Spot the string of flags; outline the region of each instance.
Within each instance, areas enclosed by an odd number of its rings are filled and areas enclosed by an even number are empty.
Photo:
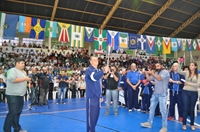
[[[195,39],[175,38],[155,36],[145,35],[134,34],[109,30],[103,30],[95,28],[90,27],[78,26],[76,25],[52,21],[30,17],[7,14],[0,12],[0,38],[13,40],[16,34],[17,23],[19,23],[18,32],[28,33],[31,38],[39,39],[43,39],[46,37],[57,38],[61,42],[70,43],[70,46],[75,47],[84,47],[84,42],[94,42],[94,49],[96,53],[105,51],[109,45],[114,50],[118,50],[119,48],[136,50],[137,49],[144,50],[148,53],[155,54],[171,54],[172,51],[179,51],[177,50],[186,51],[191,51],[200,50],[200,39]]]

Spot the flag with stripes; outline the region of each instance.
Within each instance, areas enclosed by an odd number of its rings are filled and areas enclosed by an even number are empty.
[[[46,20],[42,19],[34,18],[32,18],[31,25],[30,38],[40,39],[44,39],[45,34],[44,33],[45,30]]]
[[[163,42],[162,37],[157,37],[157,35],[155,39],[156,43],[155,41],[156,49],[156,54],[162,54],[163,48],[162,40]]]
[[[31,17],[19,16],[19,25],[18,32],[30,33],[31,27]]]
[[[105,51],[107,47],[107,35],[106,30],[103,30],[95,28],[94,31],[94,45],[95,53],[103,53],[103,51]]]
[[[197,49],[197,44],[196,39],[193,39],[192,42],[192,47],[195,52]]]
[[[4,25],[5,21],[6,14],[1,12],[0,13],[0,38],[3,38]]]
[[[129,39],[128,44],[128,48],[131,49],[137,49],[137,34],[127,34],[129,35],[129,38],[128,41]]]
[[[163,37],[163,54],[171,54],[171,48],[170,37]]]
[[[57,22],[49,21],[47,19],[46,23],[45,32],[45,36],[47,37],[56,38]]]
[[[199,52],[200,50],[200,39],[197,39],[197,46]]]
[[[119,32],[119,47],[122,48],[128,48],[128,33],[123,32]]]
[[[94,40],[94,35],[93,37],[94,32],[94,28],[89,27],[85,27],[85,31],[84,38],[85,42],[93,42]]]
[[[155,41],[155,36],[151,36],[147,35],[146,36],[147,40],[146,38],[147,42],[147,47],[146,52],[152,54],[154,54],[156,50]]]
[[[193,47],[192,49],[192,39],[186,39],[187,43],[187,49],[188,51],[192,51]]]
[[[71,39],[70,43],[71,47],[84,47],[84,26],[71,25]]]
[[[177,44],[178,50],[182,50],[182,39],[181,38],[177,38]]]
[[[59,33],[58,37],[58,41],[63,42],[70,42],[70,34],[69,34],[71,30],[71,28],[70,24],[62,23],[58,22],[58,33],[59,31],[58,35]]]
[[[111,46],[113,50],[117,51],[119,46],[119,36],[117,35],[119,35],[117,31],[115,31],[107,30],[107,45]]]
[[[178,51],[178,47],[177,40],[176,38],[171,38],[171,47],[172,51]]]
[[[137,38],[137,48],[142,50],[146,50],[147,44],[146,35],[138,35]]]
[[[186,39],[182,39],[182,51],[186,51],[186,46],[187,42]]]

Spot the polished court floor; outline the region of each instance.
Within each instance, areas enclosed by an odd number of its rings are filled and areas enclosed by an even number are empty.
[[[56,100],[50,100],[49,103],[50,109],[46,106],[34,106],[31,111],[28,106],[29,102],[25,102],[22,115],[21,114],[20,123],[22,128],[28,130],[28,132],[86,132],[86,119],[85,98],[78,98],[76,99],[66,99],[67,104],[56,104]],[[148,114],[141,113],[136,111],[128,112],[128,110],[123,107],[119,106],[119,111],[118,116],[114,116],[112,113],[108,116],[104,116],[105,108],[105,103],[102,103],[101,111],[98,123],[96,129],[97,132],[158,132],[161,128],[161,117],[155,116],[153,126],[151,129],[147,128],[142,128],[140,125],[141,122],[145,122],[148,118]],[[181,122],[172,120],[174,121],[168,121],[168,132],[179,132],[183,131],[181,128],[182,125]],[[3,125],[5,118],[7,110],[7,104],[3,103],[0,103],[0,132],[3,131]],[[198,115],[195,120],[196,126],[197,127],[195,131],[200,132],[200,112],[198,112]],[[189,121],[187,132],[193,131],[189,129]]]

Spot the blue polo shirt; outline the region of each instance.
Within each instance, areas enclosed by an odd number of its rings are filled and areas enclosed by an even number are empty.
[[[179,74],[178,73],[174,73],[174,81],[179,81],[180,77],[179,79]],[[173,83],[173,87],[174,91],[178,91],[179,84],[175,83]]]
[[[132,71],[128,72],[127,77],[132,84],[137,84],[140,79],[140,73],[138,71],[134,71],[130,70]]]

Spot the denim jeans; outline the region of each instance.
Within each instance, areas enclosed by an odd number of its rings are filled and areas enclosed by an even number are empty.
[[[166,107],[167,97],[167,93],[164,93],[160,94],[153,94],[151,100],[150,110],[148,123],[152,125],[155,112],[156,107],[159,102],[160,112],[162,116],[162,127],[168,128],[167,127],[167,107],[166,109],[167,105]]]
[[[36,87],[32,87],[31,90],[31,104],[38,103],[37,95],[35,94],[37,94]]]
[[[183,108],[183,125],[186,125],[186,120],[188,115],[188,111],[189,112],[191,123],[190,121],[190,125],[194,125],[194,109],[198,96],[198,92],[194,91],[190,91],[184,90],[182,92]]]
[[[59,87],[58,92],[58,103],[60,103],[60,101],[64,102],[65,97],[67,88],[65,87]],[[62,94],[62,98],[61,100],[61,96]]]
[[[14,129],[14,132],[19,132],[21,129],[21,125],[20,127],[19,121],[20,115],[22,111],[24,103],[23,96],[18,96],[6,95],[8,106],[9,111],[7,115],[5,120],[3,130],[4,128],[4,132],[11,132],[11,127],[15,128]]]
[[[113,108],[114,112],[118,112],[118,89],[112,90],[107,89],[106,92],[106,112],[108,112],[109,114],[110,110],[110,105],[111,99],[112,97],[113,104]]]

